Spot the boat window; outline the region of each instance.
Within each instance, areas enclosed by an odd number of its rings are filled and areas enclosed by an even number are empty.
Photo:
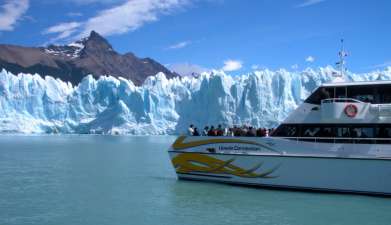
[[[372,127],[352,127],[351,129],[351,133],[353,138],[374,138],[374,128]]]
[[[356,99],[363,102],[373,103],[377,102],[375,100],[375,90],[376,90],[375,86],[349,86],[351,87],[347,87],[347,97],[349,98]]]
[[[349,127],[336,127],[336,137],[342,138],[345,137],[351,137],[350,132],[350,131]]]
[[[295,125],[280,125],[277,129],[273,134],[273,136],[290,137],[297,137],[298,135],[298,127]]]
[[[391,103],[391,85],[379,85],[377,88],[377,92],[379,96],[379,100],[378,103],[389,104]]]
[[[320,105],[322,100],[332,98],[334,98],[334,88],[324,87],[320,87],[305,100],[306,103],[315,104],[316,104]]]
[[[380,84],[378,85],[356,85],[348,86],[326,87],[320,87],[305,100],[306,103],[315,104],[321,104],[321,101],[325,99],[331,99],[336,98],[331,102],[340,102],[336,99],[341,99],[341,101],[345,102],[347,98],[355,99],[364,102],[375,104],[391,104],[391,84]]]
[[[313,142],[342,143],[376,144],[391,144],[391,124],[284,124],[279,126],[272,136],[289,137],[298,137],[300,141]]]
[[[376,137],[381,138],[391,138],[391,127],[379,126],[381,127],[376,128]]]
[[[390,92],[384,93],[383,96],[382,103],[388,104],[386,103],[390,104],[391,102],[391,89]]]
[[[308,126],[303,126],[302,131],[302,135],[300,136],[307,137],[319,137],[320,135],[320,129],[321,131],[320,127]]]
[[[346,87],[336,87],[335,90],[335,98],[345,98],[347,97],[346,92]]]
[[[321,137],[333,137],[335,136],[333,132],[333,127],[321,127],[320,136]]]

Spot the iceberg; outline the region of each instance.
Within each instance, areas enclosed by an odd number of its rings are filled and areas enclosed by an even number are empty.
[[[146,79],[142,86],[136,86],[129,80],[107,76],[102,76],[98,79],[94,79],[92,75],[87,76],[76,86],[48,76],[43,77],[37,74],[13,74],[3,69],[0,73],[0,133],[67,133],[155,135],[164,134],[178,134],[184,132],[190,123],[200,128],[206,125],[213,125],[222,124],[226,126],[246,124],[258,127],[274,127],[283,120],[320,84],[333,81],[333,75],[336,71],[333,67],[328,66],[316,69],[309,68],[299,72],[293,72],[282,69],[274,71],[266,69],[262,70],[257,70],[241,76],[231,76],[221,71],[214,71],[202,74],[197,77],[176,77],[168,80],[163,73],[159,73]],[[391,67],[384,70],[358,74],[347,72],[345,79],[349,81],[384,80],[391,80]]]

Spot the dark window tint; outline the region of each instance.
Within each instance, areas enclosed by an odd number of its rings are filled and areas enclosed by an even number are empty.
[[[379,126],[376,130],[376,137],[381,138],[391,138],[391,127],[381,126]]]
[[[347,92],[346,87],[335,87],[335,98],[345,98],[347,97],[346,92]]]
[[[301,130],[302,132],[301,136],[304,137],[319,137],[320,135],[321,128],[316,126],[303,126]]]
[[[314,104],[320,104],[322,100],[332,98],[334,98],[334,88],[320,87],[315,92],[311,94],[309,98],[307,98],[305,102],[307,103]]]
[[[380,100],[377,102],[387,104],[391,103],[391,85],[380,85],[377,89],[378,99]]]
[[[347,96],[348,98],[352,98],[363,102],[375,103],[376,97],[375,99],[376,86],[349,86],[351,87],[347,87]]]
[[[391,124],[321,124],[288,124],[290,125],[285,124],[278,127],[278,129],[274,132],[272,136],[289,137],[304,137],[298,140],[304,141],[313,142],[343,143],[380,144],[387,144],[391,143]]]
[[[373,138],[375,137],[374,128],[372,127],[352,127],[350,132],[352,137],[355,138]]]
[[[335,130],[335,137],[342,138],[350,137],[351,135],[350,136],[350,131],[349,127],[336,127]]]
[[[329,126],[324,126],[326,127],[321,127],[320,133],[320,137],[335,137],[334,131],[333,127]]]
[[[322,87],[318,88],[315,92],[308,97],[305,102],[313,104],[321,104],[321,100],[332,98],[341,99],[350,98],[358,100],[364,102],[375,104],[391,104],[391,84],[380,84],[378,85],[357,85],[349,86],[327,87]],[[337,102],[339,100],[333,100]]]
[[[274,133],[273,131],[273,136],[290,137],[297,137],[299,132],[298,131],[298,126],[296,125],[280,125]]]

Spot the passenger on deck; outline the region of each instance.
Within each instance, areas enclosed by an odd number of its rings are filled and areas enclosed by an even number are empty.
[[[215,126],[211,126],[208,132],[208,136],[217,136],[217,133],[214,127]]]
[[[256,136],[255,129],[253,127],[249,127],[247,131],[246,136],[252,136],[250,137]]]
[[[266,136],[267,130],[264,128],[261,128],[257,129],[256,135],[259,137],[263,137]]]
[[[199,132],[198,131],[197,127],[194,128],[193,136],[200,136]]]
[[[240,136],[246,136],[248,131],[248,127],[245,125],[244,124],[240,130]]]
[[[209,127],[207,126],[205,126],[203,131],[202,134],[204,136],[208,136]]]
[[[224,134],[224,129],[223,129],[221,124],[219,124],[217,130],[216,129],[217,135],[218,136],[223,136]]]
[[[234,126],[233,130],[234,134],[234,136],[241,136],[241,129],[235,126]]]
[[[228,128],[228,130],[226,134],[226,136],[234,136],[234,128]]]
[[[195,125],[191,124],[188,129],[188,134],[189,136],[193,136],[194,132],[194,126]]]

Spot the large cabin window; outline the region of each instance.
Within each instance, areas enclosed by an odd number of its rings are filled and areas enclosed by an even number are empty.
[[[380,84],[376,85],[357,85],[347,86],[325,87],[320,87],[305,100],[306,103],[321,105],[322,100],[331,98],[340,99],[345,102],[347,98],[355,99],[364,102],[375,104],[391,104],[391,84]],[[339,100],[334,100],[337,102]]]
[[[299,133],[298,126],[296,125],[280,125],[274,133],[273,131],[273,136],[290,137],[297,137]]]
[[[377,89],[379,97],[379,103],[388,104],[390,104],[391,102],[391,85],[382,85],[377,88]]]
[[[383,99],[382,97],[382,103],[389,104],[391,103],[391,90],[388,91],[390,92],[385,92],[383,96],[382,95]]]
[[[331,88],[333,89],[335,94],[335,98],[340,98],[345,99],[347,96],[347,91],[346,87],[333,87],[335,88]]]
[[[308,126],[303,126],[301,130],[302,130],[302,135],[300,136],[305,137],[319,137],[320,135],[320,129],[321,131],[320,127]]]
[[[377,128],[376,131],[376,136],[380,138],[391,138],[391,127],[390,127],[381,126]]]
[[[351,136],[354,138],[374,138],[374,128],[372,127],[352,127],[351,130]]]
[[[377,93],[376,86],[349,86],[351,87],[347,87],[347,98],[350,98],[358,100],[364,102],[371,103],[375,103],[379,101],[378,95]]]
[[[348,138],[352,135],[350,135],[350,131],[349,127],[337,127],[335,128],[336,136],[336,137],[341,138]]]
[[[310,97],[305,100],[306,103],[315,104],[316,104],[320,105],[322,100],[327,99],[334,98],[334,88],[323,87],[319,87],[315,92],[310,95]]]
[[[296,137],[303,141],[336,143],[354,143],[369,144],[374,143],[383,144],[387,144],[391,143],[391,124],[281,124],[271,136],[288,137]]]

